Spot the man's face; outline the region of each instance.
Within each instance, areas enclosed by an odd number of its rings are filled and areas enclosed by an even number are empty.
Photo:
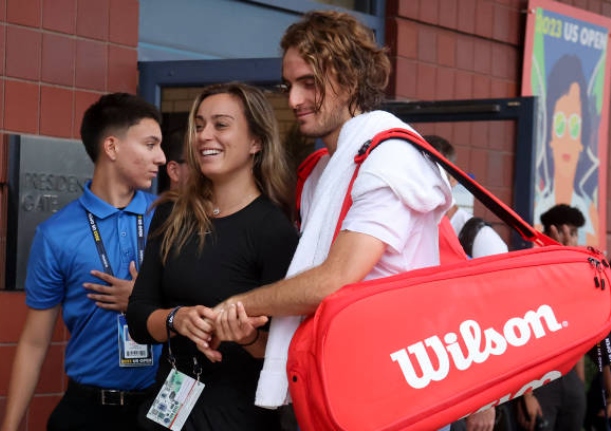
[[[334,77],[329,75],[324,77],[324,84],[327,91],[323,102],[319,109],[316,108],[322,96],[320,91],[316,86],[313,68],[301,56],[296,48],[289,48],[283,58],[283,79],[288,88],[289,105],[296,117],[301,133],[305,136],[315,138],[321,138],[330,151],[335,150],[339,133],[343,124],[351,118],[348,105],[349,95],[345,90],[341,88]]]
[[[147,189],[151,187],[152,181],[157,175],[159,166],[165,164],[166,160],[161,145],[162,136],[159,124],[155,120],[148,118],[144,118],[138,123],[127,129],[124,133],[114,136],[116,157],[115,161],[118,174],[128,187],[135,189]]]

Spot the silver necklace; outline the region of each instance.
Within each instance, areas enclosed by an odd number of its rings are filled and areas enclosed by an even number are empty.
[[[233,205],[223,210],[222,210],[218,207],[213,208],[212,211],[212,215],[216,217],[217,216],[222,212],[227,212],[236,208],[240,207],[244,204],[253,200],[257,195],[256,195],[250,194],[252,195],[249,195],[244,199]]]

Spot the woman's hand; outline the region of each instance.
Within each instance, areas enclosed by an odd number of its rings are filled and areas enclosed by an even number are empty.
[[[195,306],[185,306],[178,309],[174,316],[173,325],[175,332],[188,338],[195,343],[199,350],[210,348],[210,343],[213,339],[214,327],[214,321],[216,314],[213,309],[200,305]]]

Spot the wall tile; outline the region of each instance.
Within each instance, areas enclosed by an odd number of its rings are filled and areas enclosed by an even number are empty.
[[[513,45],[522,45],[522,34],[524,33],[523,26],[523,22],[525,25],[525,18],[523,14],[520,9],[510,9],[508,12],[508,24],[509,28],[508,33],[508,42]]]
[[[139,0],[110,0],[109,23],[109,38],[111,42],[117,43],[133,47],[137,47],[138,41],[139,7]]]
[[[21,334],[22,329],[25,322],[26,314],[28,309],[25,303],[25,294],[22,292],[0,292],[0,328],[3,328],[0,332],[0,343],[17,343]]]
[[[446,28],[453,29],[457,28],[458,16],[458,10],[460,3],[455,0],[439,0],[439,25]]]
[[[45,29],[73,35],[75,34],[76,24],[76,0],[47,0],[43,2],[43,8],[42,25]]]
[[[47,395],[35,396],[30,404],[27,417],[28,427],[28,431],[42,431],[46,429],[46,425],[48,418],[60,400],[62,396],[58,394],[53,395]]]
[[[0,24],[0,76],[4,75],[5,74],[5,70],[4,63],[6,49],[5,44],[5,37],[6,27],[4,24]]]
[[[41,23],[41,0],[6,0],[6,16],[7,22],[38,28]]]
[[[490,97],[495,98],[505,98],[511,96],[507,92],[508,90],[507,81],[502,79],[490,78]]]
[[[489,122],[472,122],[471,142],[470,143],[473,148],[483,149],[487,149],[489,145]],[[485,177],[480,177],[481,181]],[[476,157],[482,157],[481,156]]]
[[[77,18],[76,25],[77,35],[104,41],[108,41],[109,25],[109,0],[77,0]]]
[[[0,77],[0,130],[4,128],[4,113],[5,109],[4,108],[5,104],[4,100],[5,80]],[[4,174],[5,166],[0,166],[0,173]],[[4,175],[0,174],[0,181],[5,181]],[[4,141],[0,140],[0,145],[4,145]],[[4,288],[4,284],[0,284],[0,289]],[[4,214],[1,211],[0,214]],[[1,139],[1,134],[0,137]]]
[[[471,134],[471,127],[469,122],[457,122],[454,126],[454,131],[453,140],[458,144],[466,145],[470,144]],[[468,161],[468,157],[464,160]],[[458,156],[456,161],[459,161]]]
[[[602,5],[601,0],[589,0],[587,9],[592,12],[600,15],[602,11]]]
[[[40,76],[41,36],[40,31],[8,25],[6,29],[6,75],[18,78],[32,80],[39,80]]]
[[[416,59],[418,52],[418,40],[419,34],[418,29],[418,25],[411,21],[401,20],[397,20],[397,55],[401,57]]]
[[[5,97],[4,126],[5,130],[10,131],[38,134],[39,105],[39,85],[36,83],[29,83],[17,81],[5,80]]]
[[[443,137],[450,140],[453,134],[453,128],[454,124],[449,122],[443,122],[439,123],[435,123],[435,134],[439,136]]]
[[[490,98],[490,78],[487,76],[475,74],[473,84],[473,98],[477,99],[481,99]]]
[[[74,116],[73,125],[74,123],[73,138],[76,139],[80,139],[80,128],[82,120],[83,115],[87,108],[97,101],[100,98],[101,94],[97,93],[76,90],[75,95],[75,101]]]
[[[458,18],[457,26],[459,30],[465,33],[470,34],[475,31],[475,26],[476,16],[475,12],[476,4],[476,0],[461,0],[458,9],[457,20]]]
[[[435,85],[436,83],[437,67],[422,63],[417,64],[417,78],[416,97],[421,100],[435,100]]]
[[[437,63],[443,66],[454,67],[456,63],[456,40],[455,36],[451,33],[447,32],[439,32],[437,35]]]
[[[468,172],[473,174],[478,182],[480,182],[485,185],[485,180],[487,177],[487,159],[488,151],[486,150],[471,147],[470,156],[469,167]],[[472,136],[474,137],[478,134],[474,134]]]
[[[429,63],[435,63],[437,60],[437,31],[432,28],[425,26],[420,26],[418,34],[418,60]]]
[[[510,127],[514,123],[507,121],[489,121],[488,124],[489,125],[488,148],[494,151],[504,150],[506,146],[505,143]]]
[[[109,45],[109,58],[108,63],[109,67],[108,74],[108,92],[114,92],[119,91],[133,93],[137,92],[138,68],[137,63],[138,61],[136,49]]]
[[[505,42],[509,42],[510,38],[510,21],[513,16],[508,8],[502,5],[497,4],[493,6],[493,28],[492,35],[494,39]]]
[[[44,82],[73,87],[75,76],[75,49],[76,44],[74,38],[50,33],[44,33],[42,37],[42,67],[41,78]]]
[[[508,70],[512,67],[515,67],[515,65],[509,65],[508,58],[508,51],[511,51],[507,47],[502,44],[496,43],[492,47],[492,60],[491,75],[495,77],[505,77],[512,73]]]
[[[573,5],[578,8],[585,10],[587,10],[588,6],[588,0],[573,0]]]
[[[473,39],[469,37],[459,36],[456,40],[456,64],[457,68],[463,70],[472,71],[474,66],[474,44]]]
[[[396,62],[396,73],[394,77],[394,82],[395,93],[398,98],[416,98],[417,76],[417,67],[414,61],[401,58],[398,58]]]
[[[468,72],[459,71],[455,71],[455,97],[460,100],[471,99],[473,92],[473,75]]]
[[[454,79],[455,81],[454,73],[453,69],[440,67],[437,68],[437,72],[435,90],[435,100],[449,100],[455,98],[454,85]]]
[[[427,23],[436,24],[438,23],[439,15],[439,0],[420,0],[420,5],[419,16],[420,20]]]
[[[494,4],[488,0],[477,0],[476,7],[475,30],[475,34],[487,38],[491,38],[493,30],[494,8]]]
[[[398,6],[398,11],[397,15],[401,17],[409,18],[414,19],[419,19],[419,12],[420,6],[419,1],[415,0],[406,1],[402,0],[397,0]]]
[[[478,73],[485,74],[489,74],[491,69],[491,44],[489,41],[478,39],[474,40],[474,71]]]
[[[8,391],[8,387],[12,370],[12,366],[16,350],[16,345],[0,345],[0,396],[6,396]]]
[[[77,40],[76,45],[76,87],[101,91],[106,91],[107,52],[106,43],[84,40]]]
[[[74,94],[73,90],[64,89],[55,87],[41,86],[41,93],[40,128],[40,133],[44,135],[67,138],[71,137],[73,127],[72,123],[73,117],[73,104]]]

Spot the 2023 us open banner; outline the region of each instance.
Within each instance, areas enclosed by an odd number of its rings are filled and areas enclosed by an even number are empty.
[[[606,249],[606,176],[608,136],[610,63],[607,50],[611,25],[610,19],[550,0],[531,0],[529,4],[524,59],[522,95],[538,95],[538,126],[536,144],[532,166],[535,180],[532,193],[534,204],[533,224],[540,224],[539,216],[555,204],[564,203],[579,208],[586,219],[586,223],[579,233],[579,244]]]

